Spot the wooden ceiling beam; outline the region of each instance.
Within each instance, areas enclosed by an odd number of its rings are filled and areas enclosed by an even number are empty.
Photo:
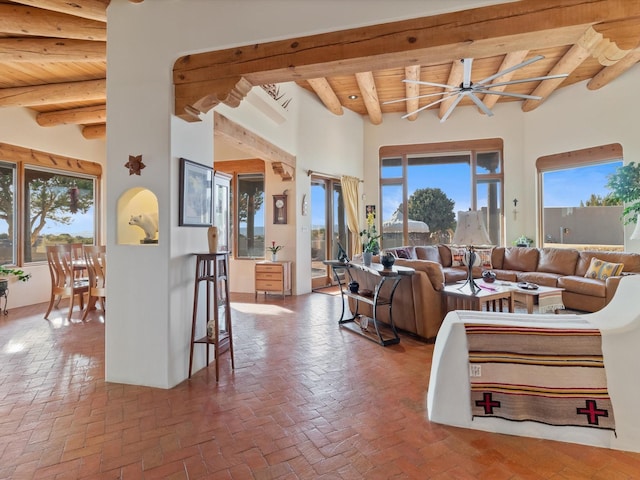
[[[601,37],[590,25],[580,38],[565,54],[548,73],[548,75],[566,74],[570,74],[577,68],[590,56],[601,40]],[[532,95],[542,97],[540,100],[525,100],[522,104],[522,111],[526,112],[531,111],[540,105],[564,82],[565,78],[557,78],[541,81],[531,94]]]
[[[420,85],[416,82],[420,80],[420,75],[421,69],[420,65],[405,66],[405,79],[409,81],[405,83],[405,87],[406,107],[407,113],[414,112],[419,109],[419,99],[415,97],[419,96],[420,89]],[[408,120],[413,121],[417,119],[419,114],[413,113],[407,117]]]
[[[464,67],[463,62],[459,59],[452,61],[448,79],[446,83],[448,85],[459,85],[463,82]],[[447,98],[440,103],[438,117],[442,119],[455,100],[457,96],[452,96]],[[443,95],[440,99],[444,97],[447,90],[443,89],[442,91]],[[438,100],[437,96],[434,101]]]
[[[106,138],[106,124],[99,124],[95,125],[89,125],[82,128],[82,134],[85,139],[91,140],[98,139],[102,139]]]
[[[592,78],[587,84],[587,88],[590,90],[596,90],[608,84],[635,65],[636,63],[640,62],[640,48],[636,48],[627,54],[626,56],[616,63],[610,66],[605,67]]]
[[[56,62],[106,62],[106,42],[84,40],[39,38],[0,38],[0,63],[19,62],[43,63]]]
[[[320,78],[308,79],[308,83],[329,111],[330,111],[336,115],[343,115],[343,107],[334,91],[328,82],[326,78],[322,77]]]
[[[25,35],[86,40],[106,41],[106,23],[82,18],[56,12],[48,11],[37,8],[7,4],[0,4],[0,31],[6,34]]]
[[[378,125],[382,123],[382,115],[381,108],[372,71],[367,72],[359,72],[355,74],[357,83],[359,87],[370,120],[373,125]]]
[[[36,119],[37,123],[41,126],[54,126],[68,124],[93,124],[106,122],[106,105],[101,105],[61,110],[48,112],[44,112],[37,114]]]
[[[0,89],[0,107],[27,107],[52,104],[83,101],[106,101],[106,79],[52,84],[33,86]]]
[[[14,3],[18,3],[24,5],[43,9],[80,17],[97,21],[103,22],[107,21],[106,9],[111,0],[84,0],[80,1],[58,0],[13,0]]]
[[[295,172],[296,157],[283,150],[259,136],[215,111],[214,113],[214,136],[222,138],[230,144],[237,147],[253,156],[258,157],[270,162],[280,162],[287,165]]]
[[[403,67],[409,64],[431,65],[466,57],[476,58],[503,54],[507,51],[547,48],[571,44],[592,24],[640,16],[640,1],[598,0],[523,0],[516,2],[432,16],[272,42],[184,56],[174,63],[175,114],[195,122],[203,107],[212,108],[244,79],[250,86],[323,77],[329,68],[336,75]],[[219,90],[222,83],[227,83],[227,91]]]
[[[527,50],[520,50],[522,51],[511,52],[504,56],[503,61],[498,70],[498,72],[508,69],[524,61],[529,51]],[[499,95],[485,94],[482,99],[483,102],[487,108],[491,109],[499,99]],[[516,72],[515,70],[505,74],[493,80],[490,85],[496,83],[510,81]],[[506,85],[491,88],[491,91],[500,92],[506,90]],[[478,110],[484,114],[484,112],[480,109]]]

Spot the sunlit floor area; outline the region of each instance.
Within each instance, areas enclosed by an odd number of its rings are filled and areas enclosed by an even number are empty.
[[[47,320],[42,319],[47,305],[10,309],[9,315],[0,317],[0,479],[477,479],[640,479],[640,454],[454,428],[428,423],[425,403],[433,346],[403,335],[400,344],[384,348],[336,325],[341,306],[339,296],[314,293],[295,297],[259,297],[256,303],[253,294],[231,295],[236,369],[232,372],[227,353],[220,360],[220,381],[216,384],[213,364],[169,391],[104,382],[104,319],[99,311],[91,312],[84,324],[78,311],[70,323],[63,319],[64,305]]]

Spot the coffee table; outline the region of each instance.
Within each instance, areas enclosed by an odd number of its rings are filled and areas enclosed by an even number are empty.
[[[499,311],[503,312],[503,306],[502,301],[506,299],[509,312],[514,313],[513,287],[493,284],[486,284],[481,281],[476,281],[477,285],[481,288],[475,294],[472,293],[468,284],[463,285],[459,283],[447,285],[446,284],[442,292],[445,309],[447,312],[453,310],[472,310],[481,311],[484,304],[488,310]]]
[[[514,282],[497,282],[501,287],[512,288],[514,300],[525,304],[529,315],[533,312],[534,303],[538,303],[538,313],[546,313],[551,312],[556,313],[560,310],[565,308],[562,299],[563,288],[540,286],[536,289],[531,290],[518,287],[518,284]]]

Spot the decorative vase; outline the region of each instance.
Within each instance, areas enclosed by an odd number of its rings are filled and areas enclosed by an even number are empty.
[[[216,226],[212,226],[207,229],[207,234],[209,249],[209,253],[217,253],[218,249],[218,229]]]
[[[271,253],[271,260],[272,262],[276,262],[277,260],[277,253]]]
[[[212,319],[207,322],[207,336],[210,340],[214,340],[215,338],[215,321],[216,320]]]
[[[395,257],[389,252],[388,251],[385,255],[381,256],[381,260],[380,258],[381,263],[385,269],[391,269],[393,266],[395,262]]]
[[[370,266],[372,262],[372,252],[363,252],[363,264],[366,266]]]

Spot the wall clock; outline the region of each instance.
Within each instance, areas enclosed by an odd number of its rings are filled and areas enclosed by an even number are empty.
[[[287,195],[273,195],[273,205],[274,217],[273,224],[287,224]]]

